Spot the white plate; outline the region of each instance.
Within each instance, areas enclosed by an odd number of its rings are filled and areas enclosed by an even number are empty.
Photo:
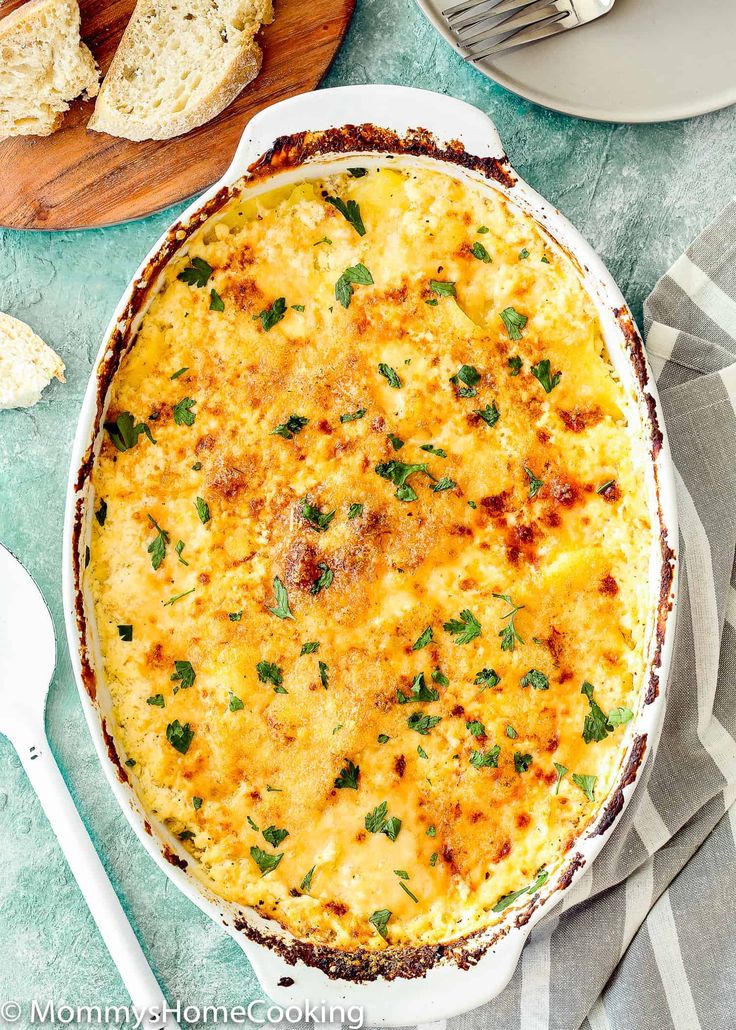
[[[571,115],[604,121],[645,122],[681,119],[705,113],[736,103],[736,0],[617,0],[612,12],[596,21],[533,46],[524,47],[503,56],[478,62],[476,67],[509,90],[546,107]],[[416,0],[431,22],[452,45],[459,49],[440,12],[453,4],[454,0]]]

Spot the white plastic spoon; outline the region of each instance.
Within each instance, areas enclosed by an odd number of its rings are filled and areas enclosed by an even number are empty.
[[[161,1019],[165,1006],[164,997],[73,802],[54,759],[45,733],[45,712],[47,692],[55,666],[55,639],[52,619],[40,591],[30,576],[10,552],[0,545],[0,730],[13,744],[57,837],[68,863],[137,1012],[149,1014],[141,1025],[178,1030],[177,1023],[170,1017]]]

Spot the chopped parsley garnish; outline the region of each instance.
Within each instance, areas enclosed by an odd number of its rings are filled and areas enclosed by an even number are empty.
[[[409,728],[424,736],[441,721],[442,716],[430,716],[423,712],[414,712],[407,720],[407,724]]]
[[[520,774],[528,770],[532,763],[532,756],[529,754],[522,754],[519,752],[514,752],[514,765],[516,772]]]
[[[98,523],[101,527],[105,525],[107,515],[108,507],[106,501],[102,499],[99,507],[95,513],[95,517]]]
[[[224,302],[220,296],[214,288],[211,288],[210,293],[210,310],[220,312],[225,310]]]
[[[359,167],[354,168],[349,168],[348,171],[351,176],[355,178],[360,178],[368,174],[368,169]]]
[[[491,404],[486,404],[483,409],[474,409],[473,413],[479,416],[489,427],[493,427],[498,421],[500,417],[500,412],[495,401]]]
[[[318,651],[320,646],[320,642],[312,641],[303,643],[301,648],[300,655],[301,656],[314,653]]]
[[[335,297],[344,308],[349,308],[354,291],[354,285],[373,285],[374,281],[371,273],[365,265],[361,263],[346,268],[337,281],[335,285]]]
[[[387,743],[390,739],[389,735],[384,733],[380,733],[377,738],[378,743],[383,744]]]
[[[528,317],[518,312],[512,307],[506,307],[499,315],[507,330],[510,339],[516,341],[522,339],[522,332],[528,321]]]
[[[174,373],[170,376],[170,380],[174,381],[184,374],[189,370],[188,365],[179,369]]]
[[[357,790],[360,774],[360,769],[351,760],[347,760],[345,765],[334,782],[335,787],[341,789],[350,789]]]
[[[450,382],[455,386],[458,397],[469,398],[477,395],[477,385],[481,379],[481,375],[474,366],[463,364],[455,374],[450,377]]]
[[[261,832],[264,838],[272,847],[277,848],[281,842],[289,836],[289,831],[282,828],[278,828],[273,825],[271,825]]]
[[[532,894],[546,882],[549,874],[546,870],[541,870],[538,875],[536,880],[531,886],[525,887],[502,897],[493,908],[493,913],[498,913],[502,912],[521,896],[525,894]]]
[[[279,424],[272,430],[270,435],[277,435],[282,437],[287,440],[291,440],[309,423],[309,419],[295,414],[291,414],[285,423]]]
[[[284,318],[286,311],[286,302],[284,297],[279,297],[274,301],[270,307],[263,310],[256,315],[254,320],[260,320],[262,327],[265,332],[269,331]]]
[[[194,471],[200,471],[202,468],[202,462],[199,461],[194,463],[190,468]]]
[[[436,838],[436,827],[432,824],[427,828],[426,835],[431,838]]]
[[[347,203],[339,198],[330,196],[327,196],[323,199],[329,204],[336,208],[351,225],[360,237],[364,236],[366,232],[362,219],[359,206],[355,200],[348,200]]]
[[[397,700],[399,704],[403,704],[421,702],[433,702],[439,698],[439,693],[434,689],[427,686],[426,683],[424,673],[420,672],[414,678],[411,688],[411,692],[407,695],[399,688],[397,688]]]
[[[393,433],[389,433],[388,438],[394,450],[400,450],[405,445],[405,441],[404,441]]]
[[[326,563],[320,562],[317,567],[321,570],[319,576],[312,584],[309,592],[313,595],[317,595],[324,589],[329,588],[333,581],[334,575],[332,571]]]
[[[459,619],[452,619],[442,625],[446,632],[456,636],[455,643],[459,645],[467,644],[482,634],[482,629],[480,624],[470,610],[466,609],[461,611]]]
[[[420,445],[420,449],[437,456],[443,458],[447,458],[447,454],[444,449],[435,447],[431,444],[427,444],[423,445]]]
[[[256,668],[259,681],[263,683],[270,683],[275,686],[281,686],[283,682],[283,675],[282,670],[277,664],[262,660],[257,663]]]
[[[131,642],[133,639],[133,629],[132,625],[118,625],[117,627],[120,639],[124,642]]]
[[[185,397],[175,405],[173,409],[173,417],[176,424],[181,425],[192,426],[195,422],[196,417],[195,413],[191,410],[197,401],[188,397]]]
[[[181,689],[185,689],[189,688],[194,684],[196,677],[196,673],[191,663],[187,660],[176,660],[174,663],[175,669],[170,678],[173,681],[178,682]]]
[[[449,477],[443,476],[432,488],[433,492],[441,492],[454,489],[457,485],[457,483]]]
[[[161,603],[165,606],[171,606],[181,599],[191,594],[195,591],[195,588],[191,588],[177,595],[173,596],[166,601]]]
[[[320,660],[318,663],[320,681],[324,689],[328,689],[329,685],[329,667],[324,661]]]
[[[529,480],[529,490],[528,495],[530,499],[534,498],[540,491],[543,485],[543,481],[535,476],[532,470],[528,467],[524,465],[524,470]]]
[[[399,885],[410,898],[417,904],[419,899],[418,899],[409,888],[404,884],[403,879],[399,881]]]
[[[402,501],[409,502],[417,500],[418,496],[412,487],[407,483],[407,479],[416,473],[422,473],[433,479],[425,463],[409,464],[399,461],[394,460],[378,464],[375,468],[377,474],[393,483],[398,488],[395,496]]]
[[[549,681],[547,676],[539,670],[532,668],[523,676],[520,682],[521,687],[524,688],[530,686],[534,688],[532,689],[545,691],[549,689]]]
[[[500,682],[500,678],[494,669],[482,668],[476,675],[474,679],[474,684],[482,686],[482,691],[497,686]]]
[[[569,770],[563,765],[556,762],[553,764],[555,769],[557,773],[557,777],[555,791],[555,795],[559,794],[559,790],[562,780]]]
[[[510,610],[501,617],[509,620],[508,623],[499,633],[501,640],[501,649],[505,651],[513,651],[516,643],[523,644],[523,639],[515,628],[515,615],[526,606],[516,606],[509,595],[493,593],[494,598],[503,600],[510,606]]]
[[[519,258],[520,260],[524,260],[529,258],[530,254],[529,250],[527,248],[523,248],[520,252],[519,254]]]
[[[162,708],[165,707],[165,703],[163,695],[160,693],[154,695],[147,698],[147,705],[154,706]]]
[[[300,885],[300,891],[307,893],[310,891],[314,872],[315,872],[316,866],[313,866],[307,873],[304,877]]]
[[[595,800],[594,792],[597,779],[596,775],[577,774],[573,773],[571,777],[572,781],[582,790],[586,797],[591,802]]]
[[[456,283],[451,281],[440,281],[432,279],[429,282],[430,289],[440,296],[449,296],[456,297]]]
[[[479,260],[485,263],[490,263],[492,260],[491,256],[485,247],[479,241],[475,241],[472,246],[471,250],[474,257]]]
[[[228,617],[229,621],[234,622],[238,622],[242,620],[243,611],[241,609],[240,611],[228,613]]]
[[[362,516],[364,508],[364,504],[355,502],[350,505],[348,511],[348,519],[351,520],[357,517]]]
[[[417,753],[420,758],[424,760],[428,760],[428,756],[421,744],[417,746]]]
[[[213,269],[205,260],[200,257],[194,257],[186,267],[177,275],[177,279],[191,286],[195,286],[199,288],[205,287],[213,273]]]
[[[478,234],[486,234],[490,231],[488,227],[487,227],[483,225],[479,227],[476,230]]]
[[[321,512],[317,506],[311,504],[305,496],[301,503],[301,515],[308,523],[312,528],[319,532],[325,532],[328,528],[336,513],[336,510],[325,513]]]
[[[281,619],[293,619],[294,617],[289,607],[288,594],[284,585],[278,576],[273,581],[276,603],[273,608],[267,610]]]
[[[379,373],[385,378],[390,386],[395,389],[400,389],[402,386],[401,380],[396,372],[392,367],[385,363],[381,362],[378,366]]]
[[[487,736],[486,730],[484,724],[479,720],[466,721],[466,729],[475,737],[482,737]]]
[[[256,846],[250,847],[250,854],[260,871],[262,875],[266,875],[277,868],[283,857],[283,853],[271,854]]]
[[[498,768],[498,758],[501,750],[499,745],[494,745],[492,748],[485,752],[478,750],[473,750],[468,761],[475,769],[490,768]]]
[[[291,309],[296,311],[302,313],[305,311],[305,305],[301,304],[291,304]]]
[[[192,796],[192,802],[194,810],[197,811],[201,809],[203,803],[203,799],[198,796]]]
[[[167,531],[163,530],[152,516],[148,513],[147,517],[156,530],[157,534],[153,541],[149,544],[147,550],[151,557],[151,563],[154,570],[158,570],[163,562],[166,554],[166,546],[169,542],[169,535]]]
[[[387,817],[387,802],[383,801],[366,815],[364,820],[364,824],[367,831],[373,833],[377,833],[382,831],[386,823]]]
[[[541,262],[546,264],[550,264],[550,262],[546,255],[546,254],[542,256],[541,261]]]
[[[532,365],[530,370],[532,374],[540,383],[548,395],[560,381],[561,377],[560,371],[550,376],[550,362],[547,358],[539,361],[536,365]]]
[[[596,489],[596,493],[600,495],[605,494],[607,490],[615,484],[615,480],[612,479],[607,481],[600,486]]]
[[[233,712],[244,709],[244,704],[242,700],[238,697],[231,691],[229,693],[229,711]]]
[[[361,419],[365,416],[367,408],[360,408],[354,412],[340,415],[340,423],[347,423]]]
[[[431,676],[432,680],[440,685],[445,687],[449,686],[449,679],[443,674],[439,668],[435,668]]]
[[[325,236],[320,239],[313,244],[314,248],[315,247],[321,244],[332,245],[332,240],[326,236]]]
[[[520,374],[523,364],[522,359],[518,356],[510,356],[507,361],[510,371],[510,375],[514,377]]]
[[[632,718],[633,714],[630,709],[620,707],[615,709],[607,716],[600,707],[593,696],[594,686],[585,680],[580,691],[588,698],[590,710],[585,718],[582,736],[586,743],[604,740],[616,727],[624,724]]]
[[[511,724],[507,724],[505,732],[507,737],[510,739],[515,739],[518,737],[518,733]]]
[[[373,926],[382,938],[386,940],[388,939],[387,925],[392,915],[391,911],[386,909],[382,909],[374,912],[369,919],[369,923]]]
[[[194,732],[190,727],[189,723],[182,725],[177,719],[167,725],[166,734],[167,739],[173,748],[182,754],[186,754],[190,746],[194,736]]]
[[[149,427],[144,423],[136,423],[133,415],[129,412],[123,412],[113,421],[104,422],[104,428],[108,433],[113,444],[118,450],[123,452],[134,447],[137,443],[141,435],[145,435],[152,444],[157,444]]]
[[[187,567],[190,564],[185,560],[182,555],[185,547],[186,546],[182,540],[179,540],[175,546],[175,550],[177,554],[179,562]]]
[[[433,638],[433,630],[431,626],[427,626],[423,632],[420,635],[412,646],[412,651],[420,650],[429,644]]]
[[[202,524],[209,522],[211,517],[209,507],[206,501],[197,495],[195,502],[196,507],[199,518]]]

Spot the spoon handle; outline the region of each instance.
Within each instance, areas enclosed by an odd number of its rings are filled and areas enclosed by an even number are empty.
[[[168,1030],[180,1030],[172,1015],[163,1020],[160,1015],[166,1004],[164,996],[81,819],[55,761],[45,734],[41,730],[24,736],[26,743],[16,745],[23,766],[40,801],[73,874],[137,1012],[145,1011],[150,1014],[140,1024],[145,1028],[164,1027]]]

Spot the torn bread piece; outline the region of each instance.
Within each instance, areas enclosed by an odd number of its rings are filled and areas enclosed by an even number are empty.
[[[42,392],[54,377],[64,383],[64,364],[59,356],[23,322],[9,315],[0,312],[0,409],[30,407],[40,400]]]
[[[0,139],[24,135],[49,135],[59,128],[63,115],[68,109],[72,100],[79,96],[94,97],[99,90],[99,74],[92,54],[80,39],[80,13],[77,0],[30,0],[22,6],[0,20]]]
[[[103,84],[88,128],[137,141],[168,139],[185,133],[209,121],[227,107],[260,70],[263,53],[254,39],[261,26],[273,20],[272,0],[187,0],[139,0]]]

